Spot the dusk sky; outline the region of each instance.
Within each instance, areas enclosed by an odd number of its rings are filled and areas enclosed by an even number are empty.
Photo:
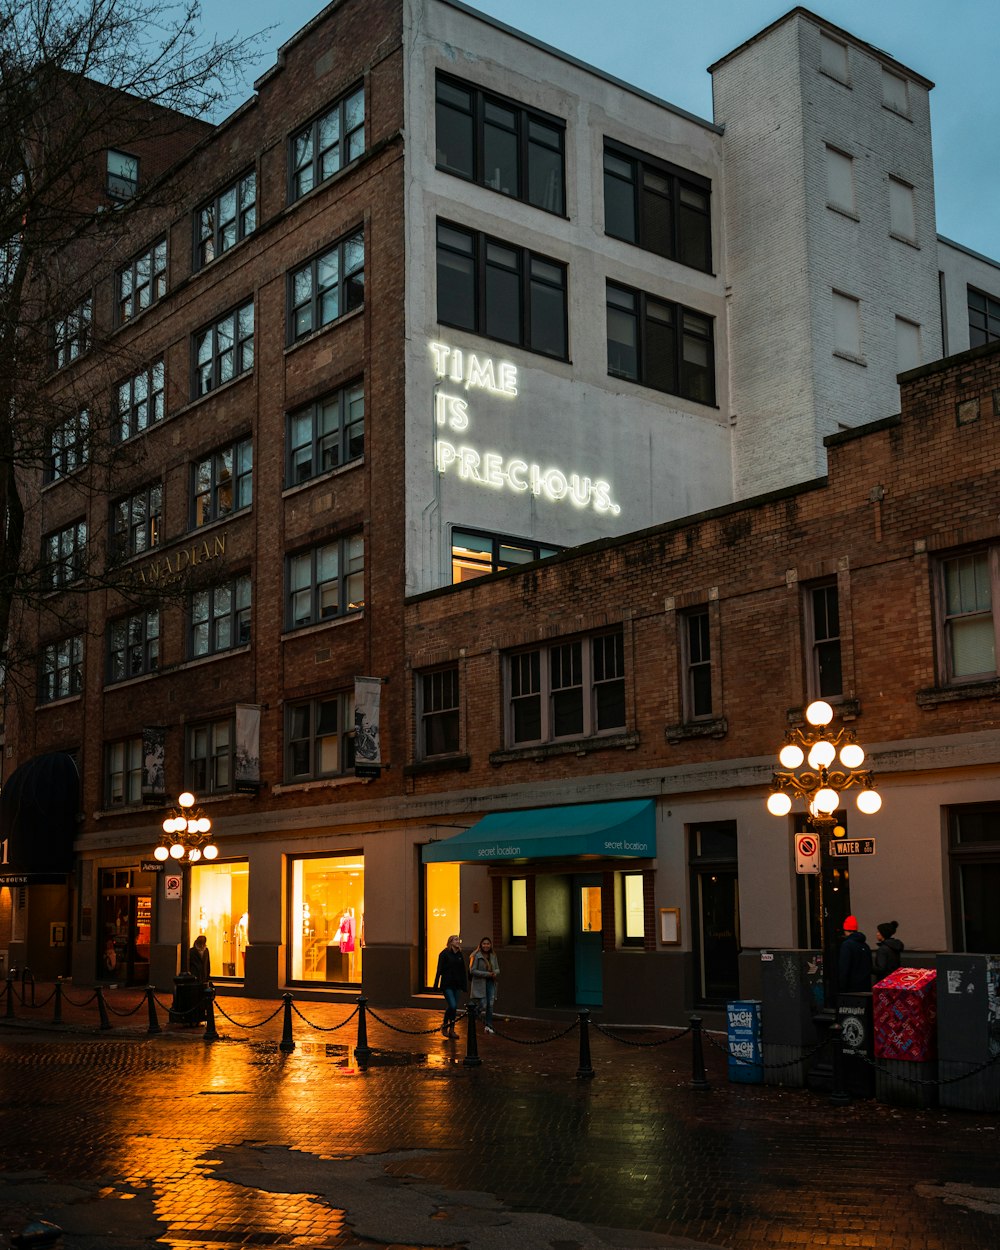
[[[1000,48],[1000,9],[994,0],[825,0],[812,11],[886,52],[937,85],[931,94],[938,232],[980,253],[1000,259],[1000,234],[997,207],[1000,196],[1000,96],[995,89]],[[703,118],[712,119],[709,65],[794,7],[776,0],[618,0],[610,6],[606,0],[483,0],[474,7],[509,25]],[[274,63],[276,49],[322,9],[321,0],[239,0],[203,0],[204,29],[221,37],[269,29],[264,41],[265,53],[247,77],[247,96],[252,92],[252,78]]]

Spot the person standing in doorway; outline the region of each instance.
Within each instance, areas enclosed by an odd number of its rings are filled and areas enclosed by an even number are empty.
[[[900,967],[902,954],[904,947],[902,942],[894,936],[898,927],[898,921],[882,922],[877,925],[877,946],[873,956],[873,965],[872,976],[877,983]]]
[[[448,939],[446,946],[439,954],[433,988],[440,986],[445,999],[446,1007],[441,1028],[442,1035],[455,1038],[455,1025],[460,994],[468,990],[468,971],[462,950],[460,936],[452,934]]]
[[[490,938],[484,937],[480,942],[470,961],[470,973],[471,981],[470,998],[483,1013],[485,1031],[490,1034],[494,1033],[493,1024],[493,1016],[499,972],[499,964]]]

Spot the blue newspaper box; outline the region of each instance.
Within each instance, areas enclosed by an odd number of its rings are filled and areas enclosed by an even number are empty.
[[[728,1075],[730,1082],[743,1083],[762,1083],[763,1076],[761,1040],[761,1004],[759,1000],[742,1000],[727,1003]]]

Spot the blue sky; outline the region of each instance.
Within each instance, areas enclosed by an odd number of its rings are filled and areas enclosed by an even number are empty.
[[[1000,259],[1000,94],[996,89],[1000,33],[1000,5],[994,0],[817,0],[812,11],[880,48],[937,85],[931,94],[938,232],[985,255]],[[708,66],[794,6],[780,0],[615,0],[482,0],[473,7],[701,117],[712,118]],[[204,30],[221,36],[267,30],[264,54],[248,76],[246,95],[251,94],[253,77],[273,64],[275,49],[323,8],[320,0],[242,0],[203,0]]]

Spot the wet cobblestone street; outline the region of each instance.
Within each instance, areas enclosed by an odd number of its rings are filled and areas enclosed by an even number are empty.
[[[839,1108],[817,1093],[727,1083],[722,1051],[707,1047],[709,1091],[692,1090],[690,1039],[656,1047],[619,1044],[592,1030],[593,1080],[578,1080],[579,1033],[541,1044],[518,1044],[499,1036],[479,1038],[480,1067],[464,1065],[465,1044],[434,1033],[436,1012],[380,1012],[400,1033],[370,1019],[371,1065],[362,1071],[354,1060],[355,1025],[324,1033],[351,1013],[343,1004],[298,1003],[294,1052],[280,1051],[281,1017],[254,1031],[218,1018],[220,1041],[207,1043],[199,1030],[170,1028],[147,1037],[142,1012],[101,1033],[82,1017],[61,1029],[8,1020],[0,1030],[3,1165],[0,1174],[0,1247],[34,1219],[60,1225],[64,1250],[123,1250],[143,1246],[215,1250],[242,1244],[309,1248],[467,1246],[472,1250],[572,1250],[587,1247],[705,1246],[752,1250],[775,1247],[866,1246],[889,1250],[992,1250],[1000,1243],[1000,1117],[857,1102]],[[541,1042],[562,1028],[546,1022],[510,1021],[500,1027],[523,1042]],[[275,1005],[228,998],[220,1002],[236,1021],[261,1020]]]

